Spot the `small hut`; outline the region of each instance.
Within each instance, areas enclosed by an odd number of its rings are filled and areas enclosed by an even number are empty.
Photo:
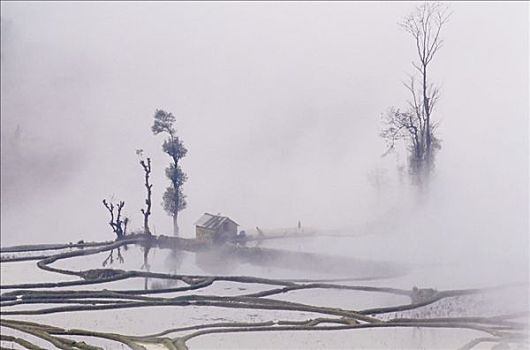
[[[237,229],[239,225],[234,221],[229,218],[224,216],[205,213],[201,217],[195,224],[196,226],[196,240],[220,243],[237,238]]]

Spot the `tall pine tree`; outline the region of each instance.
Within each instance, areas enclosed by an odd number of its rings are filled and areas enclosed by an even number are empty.
[[[172,184],[166,190],[163,196],[163,206],[166,211],[173,219],[173,232],[176,237],[179,234],[178,221],[178,214],[181,210],[185,209],[187,204],[186,197],[182,191],[182,187],[187,178],[186,174],[182,170],[179,163],[182,158],[186,156],[187,150],[180,139],[176,135],[176,131],[173,125],[176,119],[172,114],[161,110],[156,110],[154,117],[154,123],[151,129],[155,135],[162,133],[168,134],[162,146],[163,151],[171,157],[172,162],[166,169],[166,175]]]

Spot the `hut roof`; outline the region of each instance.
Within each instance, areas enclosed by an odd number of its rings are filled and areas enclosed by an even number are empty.
[[[229,218],[224,216],[209,214],[210,213],[206,213],[201,216],[201,217],[195,224],[196,226],[208,229],[215,230],[219,228],[224,223],[228,221],[232,221],[235,225],[239,226],[236,222]]]

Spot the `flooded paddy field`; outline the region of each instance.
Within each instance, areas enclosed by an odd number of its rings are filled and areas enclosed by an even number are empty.
[[[301,284],[324,283],[324,288],[307,288],[282,292],[266,297],[272,301],[287,302],[341,310],[374,310],[413,303],[409,293],[415,288],[432,293],[453,290],[478,290],[472,293],[452,296],[408,310],[374,311],[373,316],[382,321],[401,319],[449,319],[456,322],[459,318],[493,317],[513,314],[516,322],[525,326],[517,333],[525,335],[528,315],[528,285],[509,276],[496,275],[494,285],[481,279],[472,280],[473,264],[465,265],[448,262],[444,264],[415,264],[409,259],[390,261],[385,253],[362,256],[364,244],[375,245],[380,237],[371,235],[354,237],[288,237],[260,242],[260,247],[295,252],[318,252],[323,255],[346,258],[352,254],[363,258],[364,263],[374,263],[383,261],[395,271],[397,275],[380,278],[364,274],[352,265],[352,275],[344,274],[345,267],[327,273],[310,271],[301,266],[272,267],[260,262],[238,261],[234,257],[182,251],[174,252],[164,249],[151,248],[148,259],[150,271],[191,276],[249,276],[281,281],[297,281]],[[225,332],[200,335],[188,340],[185,345],[191,349],[241,348],[258,349],[283,348],[293,349],[306,348],[354,348],[445,349],[462,347],[475,339],[484,338],[473,348],[490,349],[499,342],[481,330],[455,326],[433,327],[417,326],[346,329],[333,329],[336,323],[316,325],[327,329],[274,330],[290,322],[301,323],[325,317],[319,312],[292,310],[261,309],[253,307],[207,306],[191,305],[164,305],[98,310],[88,307],[81,311],[63,312],[35,315],[2,315],[5,319],[27,321],[69,329],[78,329],[133,336],[150,336],[168,330],[182,328],[166,335],[175,338],[192,333],[190,326],[218,324]],[[37,288],[32,290],[111,291],[142,290],[146,287],[152,297],[171,298],[178,296],[231,297],[253,295],[275,288],[267,284],[221,280],[196,290],[174,292],[161,290],[188,286],[182,280],[136,277],[112,282],[56,288]],[[80,279],[38,269],[35,261],[2,262],[1,284],[8,287],[2,293],[11,292],[12,284],[75,281]],[[66,270],[81,271],[98,268],[108,256],[108,251],[96,254],[75,257],[57,261],[52,267]],[[143,248],[130,244],[126,251],[121,247],[122,263],[116,260],[105,268],[129,271],[143,271]],[[61,308],[66,304],[47,301],[43,303],[2,306],[2,312]],[[73,335],[74,339],[107,349],[128,347],[107,339]],[[152,344],[138,340],[137,344],[148,349],[164,349],[164,344]],[[514,349],[523,349],[529,345],[525,342],[504,343]],[[21,332],[13,329],[3,328],[4,333],[20,337]],[[238,332],[229,330],[230,324],[242,326]],[[355,289],[335,289],[327,285],[347,286]],[[33,342],[46,347],[44,340],[37,338]],[[263,325],[251,329],[246,324]],[[390,292],[376,288],[391,288]],[[60,252],[68,252],[74,249],[65,249]],[[369,290],[354,290],[358,287]],[[27,253],[37,255],[43,252]]]

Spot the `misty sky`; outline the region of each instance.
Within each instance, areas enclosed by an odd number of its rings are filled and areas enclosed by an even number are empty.
[[[277,3],[210,3],[2,2],[2,244],[112,239],[102,198],[124,199],[133,228],[140,228],[144,194],[143,174],[134,150],[141,149],[153,159],[154,203],[152,224],[157,234],[171,234],[171,220],[159,206],[167,181],[163,174],[169,160],[161,151],[162,136],[153,136],[150,130],[155,108],[171,111],[177,118],[178,133],[190,151],[181,165],[190,178],[183,188],[188,197],[188,208],[180,214],[182,236],[193,237],[193,224],[203,212],[228,214],[245,228],[294,226],[300,219],[304,225],[326,228],[351,227],[361,230],[367,222],[388,222],[388,230],[405,233],[419,244],[446,253],[472,248],[479,256],[509,255],[519,262],[528,255],[528,92],[528,3],[451,3],[453,14],[443,33],[444,46],[432,63],[432,78],[442,86],[442,97],[435,118],[441,121],[439,134],[443,142],[428,197],[418,202],[412,189],[397,182],[396,163],[405,161],[405,152],[381,158],[386,146],[378,136],[381,116],[390,106],[404,107],[408,96],[401,83],[413,71],[414,43],[396,23],[414,9],[415,3]],[[368,180],[373,169],[386,169],[387,182],[379,191]],[[13,142],[18,125],[19,144]]]

